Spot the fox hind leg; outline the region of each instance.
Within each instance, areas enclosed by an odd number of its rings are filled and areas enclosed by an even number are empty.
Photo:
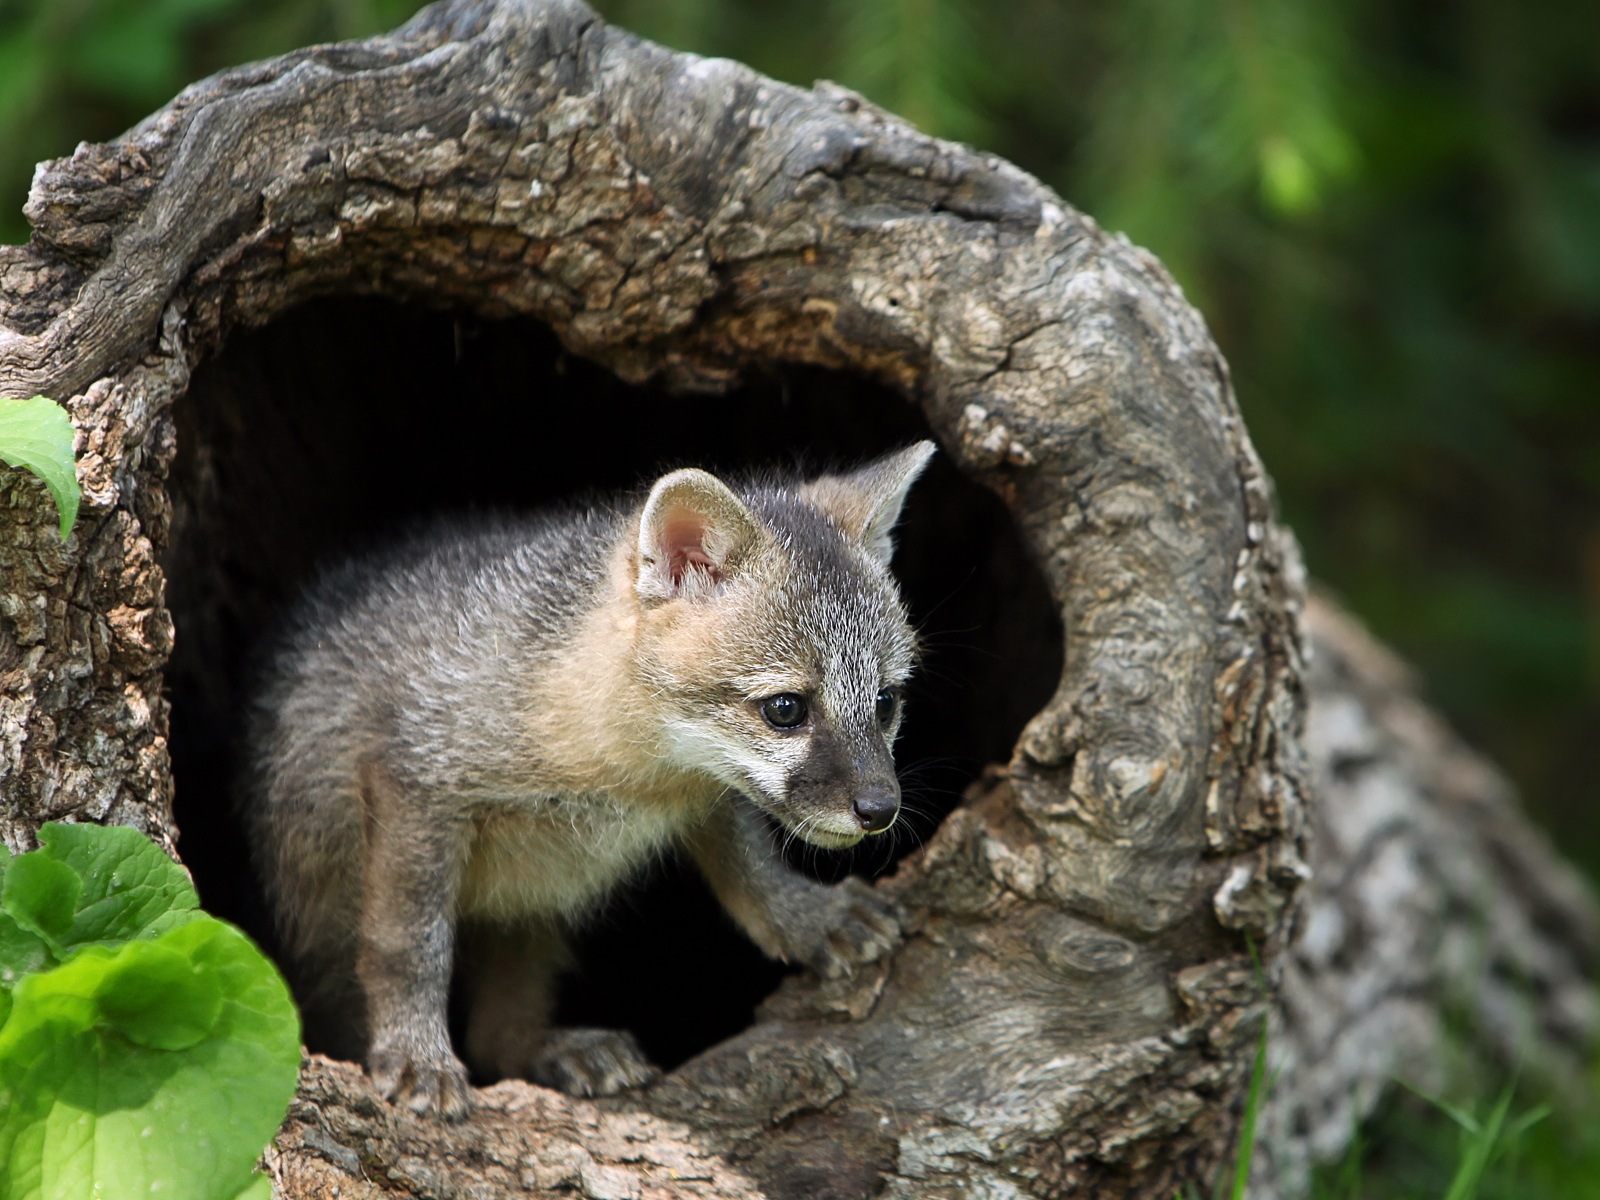
[[[463,930],[466,1013],[465,1047],[467,1060],[476,1074],[488,1081],[511,1077],[527,1079],[577,1096],[604,1096],[647,1084],[661,1073],[645,1058],[630,1032],[590,1028],[551,1028],[559,975],[571,962],[561,931],[544,922],[532,920],[512,925],[484,923]]]

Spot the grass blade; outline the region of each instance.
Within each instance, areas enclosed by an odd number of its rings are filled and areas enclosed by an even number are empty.
[[[1512,1084],[1507,1084],[1498,1098],[1488,1118],[1476,1129],[1467,1131],[1464,1138],[1462,1158],[1446,1196],[1446,1200],[1474,1200],[1483,1176],[1497,1149],[1512,1100]]]
[[[1229,1200],[1243,1200],[1248,1187],[1260,1110],[1267,1088],[1268,1031],[1266,1014],[1264,1012],[1240,1132],[1239,1143]]]

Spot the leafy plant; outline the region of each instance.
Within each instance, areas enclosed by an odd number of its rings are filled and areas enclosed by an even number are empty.
[[[12,858],[0,847],[0,1194],[12,1200],[93,1195],[102,1200],[155,1194],[221,1200],[265,1197],[262,1181],[252,1177],[255,1161],[283,1118],[298,1075],[299,1022],[285,985],[271,963],[237,929],[199,911],[197,894],[184,871],[132,828],[48,824],[40,830],[41,849]]]
[[[29,470],[45,482],[55,501],[59,514],[61,538],[66,540],[75,521],[80,501],[80,492],[76,477],[74,453],[74,430],[69,416],[60,405],[41,395],[27,400],[0,400],[0,462]]]

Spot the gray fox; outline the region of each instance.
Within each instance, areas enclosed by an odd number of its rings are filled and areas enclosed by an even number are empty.
[[[468,1110],[468,1072],[452,1050],[445,1014],[453,976],[465,1005],[464,1056],[481,1077],[524,1076],[577,1094],[600,1095],[647,1083],[657,1073],[625,1032],[549,1027],[566,930],[653,857],[676,845],[689,855],[731,917],[766,954],[835,976],[883,954],[899,933],[890,907],[856,879],[827,887],[789,869],[773,847],[769,824],[818,847],[844,848],[889,829],[900,805],[892,752],[917,642],[888,566],[903,500],[935,448],[924,441],[846,474],[730,485],[700,469],[673,470],[656,481],[643,502],[447,525],[325,575],[294,610],[251,713],[244,816],[309,1026],[322,1025],[329,1048],[364,1060],[378,1089],[416,1111],[456,1119]]]

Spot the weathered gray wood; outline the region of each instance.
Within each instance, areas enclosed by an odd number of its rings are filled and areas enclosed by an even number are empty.
[[[1290,1195],[1298,1191],[1312,1157],[1328,1160],[1341,1154],[1355,1124],[1396,1076],[1437,1093],[1467,1082],[1483,1094],[1497,1091],[1514,1068],[1536,1088],[1581,1095],[1600,1018],[1593,982],[1600,959],[1600,924],[1589,888],[1522,816],[1506,779],[1468,748],[1418,698],[1411,671],[1348,616],[1319,596],[1306,608],[1311,653],[1306,743],[1318,797],[1311,883],[1284,974],[1271,1037],[1279,1085],[1262,1130],[1268,1155],[1257,1181],[1277,1180]]]
[[[747,1032],[675,1071],[645,1095],[589,1106],[509,1083],[463,1128],[419,1127],[373,1100],[358,1072],[314,1061],[273,1163],[289,1195],[362,1194],[501,1195],[562,1184],[588,1195],[1170,1196],[1182,1181],[1208,1178],[1232,1147],[1263,997],[1246,937],[1265,961],[1294,1065],[1280,1086],[1270,1171],[1293,1183],[1309,1148],[1339,1141],[1332,1089],[1369,1096],[1401,1060],[1402,1038],[1380,1037],[1328,1072],[1317,1019],[1365,1014],[1354,993],[1322,997],[1315,934],[1332,885],[1297,925],[1313,826],[1302,732],[1301,578],[1213,342],[1159,265],[999,159],[924,136],[839,87],[788,88],[733,63],[671,53],[606,26],[575,0],[435,5],[391,37],[300,52],[200,82],[121,140],[42,167],[28,204],[35,242],[0,252],[0,394],[62,397],[80,428],[86,519],[63,550],[40,487],[15,472],[0,476],[1,833],[20,848],[44,818],[117,820],[173,838],[160,671],[172,641],[157,562],[169,536],[172,415],[194,366],[240,324],[260,324],[314,294],[368,292],[493,316],[528,314],[627,380],[718,390],[760,364],[823,364],[882,380],[915,398],[957,465],[1005,499],[1060,607],[1068,645],[1060,689],[987,783],[885,887],[905,906],[909,937],[892,959],[845,984],[790,980]],[[1592,915],[1580,890],[1556,906],[1569,928],[1532,927],[1563,1001],[1507,996],[1500,1005],[1574,1046],[1591,1037]],[[1553,903],[1546,855],[1500,805],[1522,859],[1500,851],[1492,821],[1457,829],[1489,890],[1532,922]],[[1325,975],[1352,989],[1387,969],[1385,931],[1369,928],[1349,948],[1362,970]],[[1320,864],[1356,863],[1371,831],[1356,817],[1350,845],[1326,837]],[[1422,787],[1395,798],[1403,813],[1437,801]],[[1447,965],[1423,971],[1424,989],[1462,976]]]

